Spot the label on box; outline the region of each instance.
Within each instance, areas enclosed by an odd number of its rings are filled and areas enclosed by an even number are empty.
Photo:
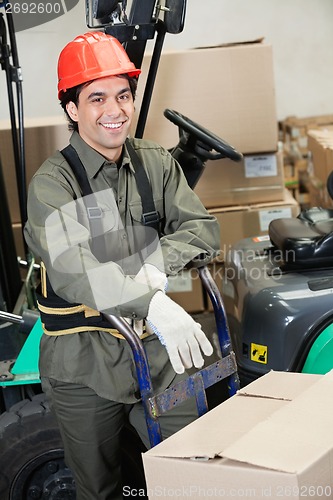
[[[292,216],[292,212],[291,207],[286,207],[284,208],[280,208],[272,210],[260,210],[259,213],[259,218],[260,230],[263,231],[267,231],[270,223],[273,220],[279,218],[291,218]]]
[[[252,238],[252,241],[256,243],[260,243],[264,241],[269,241],[270,239],[269,235],[265,235],[261,236],[257,236]]]
[[[294,126],[291,130],[291,135],[294,139],[295,138],[299,137],[300,133],[300,132],[299,128],[295,127]]]
[[[191,292],[192,290],[192,281],[191,274],[187,272],[183,272],[175,276],[169,276],[168,279],[168,285],[167,292],[173,293],[182,292]]]
[[[245,173],[245,177],[248,178],[260,177],[277,176],[277,159],[275,153],[270,155],[260,155],[246,156],[244,157]]]

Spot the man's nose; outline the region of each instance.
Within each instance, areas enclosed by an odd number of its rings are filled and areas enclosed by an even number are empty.
[[[121,110],[121,105],[117,100],[111,99],[107,99],[105,105],[105,113],[111,116],[118,116]]]

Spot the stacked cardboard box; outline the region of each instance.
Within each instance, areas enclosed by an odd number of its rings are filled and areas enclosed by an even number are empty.
[[[302,209],[308,208],[310,204],[310,200],[307,185],[309,174],[308,175],[309,163],[309,158],[300,157],[298,151],[296,154],[285,149],[283,156],[283,166],[284,170],[285,186],[297,201]]]
[[[170,108],[183,114],[228,142],[238,150],[244,154],[244,161],[239,164],[226,159],[209,160],[201,178],[195,189],[207,208],[214,206],[234,205],[282,200],[284,183],[281,159],[277,153],[278,137],[278,126],[276,110],[272,46],[260,39],[252,41],[162,54],[145,132],[145,137],[155,140],[169,148],[174,147],[179,140],[177,127],[163,118],[163,109]],[[151,58],[147,56],[143,65],[143,75],[147,73]]]
[[[220,242],[221,254],[219,260],[223,261],[224,257],[233,245],[238,241],[244,238],[268,235],[269,223],[273,220],[279,218],[287,218],[296,217],[299,212],[299,206],[297,202],[287,189],[284,190],[284,197],[281,201],[232,206],[228,206],[209,209],[209,212],[216,216],[221,228],[221,238]]]
[[[327,181],[330,175],[333,171],[333,130],[328,129],[324,130],[308,130],[308,148],[311,155],[311,168],[308,180],[308,186],[309,194],[312,206],[333,207],[333,201],[327,189]]]
[[[308,133],[312,130],[325,131],[333,128],[333,114],[320,115],[301,118],[294,116],[290,116],[279,123],[280,136],[284,149],[284,161],[285,183],[286,187],[291,190],[294,196],[303,208],[306,208],[312,204],[312,199],[307,185],[318,182],[313,179],[309,179],[309,174],[311,177],[311,172],[309,172],[309,164],[311,167],[311,154],[310,156]]]
[[[67,124],[63,117],[54,117],[50,118],[25,119],[25,146],[26,174],[27,186],[33,175],[47,157],[54,153],[55,149],[60,149],[64,147],[68,144],[69,133],[67,128]],[[11,128],[6,120],[0,123],[0,147],[1,161],[8,201],[17,254],[24,258],[25,254],[22,233],[21,216],[19,208],[19,203],[16,176],[14,157],[11,133]]]
[[[145,137],[155,140],[169,148],[175,146],[179,140],[177,127],[162,117],[164,109],[171,108],[183,114],[228,142],[244,155],[244,160],[238,164],[227,159],[209,160],[195,190],[207,208],[279,202],[284,200],[284,177],[282,157],[278,150],[278,123],[276,109],[272,46],[261,39],[242,43],[237,43],[162,54],[145,132]],[[144,59],[142,86],[152,57],[148,56]],[[138,100],[140,107],[140,92],[141,88],[139,83]]]
[[[283,159],[281,152],[272,152],[270,153],[262,153],[254,155],[244,155],[243,160],[237,163],[227,159],[208,162],[204,172],[194,190],[207,208],[212,208],[224,206],[235,206],[280,201],[284,199],[284,182]]]
[[[308,153],[308,132],[311,130],[318,130],[333,126],[333,114],[326,115],[320,115],[301,118],[294,116],[289,116],[278,124],[282,135],[281,139],[289,150],[296,149],[301,157],[306,157]]]

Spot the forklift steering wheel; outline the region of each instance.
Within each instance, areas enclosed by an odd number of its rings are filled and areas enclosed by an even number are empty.
[[[192,136],[195,140],[199,141],[211,150],[217,151],[218,155],[214,158],[228,158],[234,161],[241,161],[244,156],[229,144],[211,132],[180,113],[170,109],[165,109],[164,116],[179,127],[179,131],[187,133]]]

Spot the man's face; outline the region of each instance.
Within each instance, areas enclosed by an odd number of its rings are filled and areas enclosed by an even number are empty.
[[[85,142],[109,160],[113,161],[117,161],[121,155],[122,147],[129,133],[134,113],[134,105],[133,98],[127,78],[120,76],[111,76],[95,80],[83,87],[80,93],[77,106],[72,102],[67,103],[67,111],[72,119],[78,123],[79,134]]]

